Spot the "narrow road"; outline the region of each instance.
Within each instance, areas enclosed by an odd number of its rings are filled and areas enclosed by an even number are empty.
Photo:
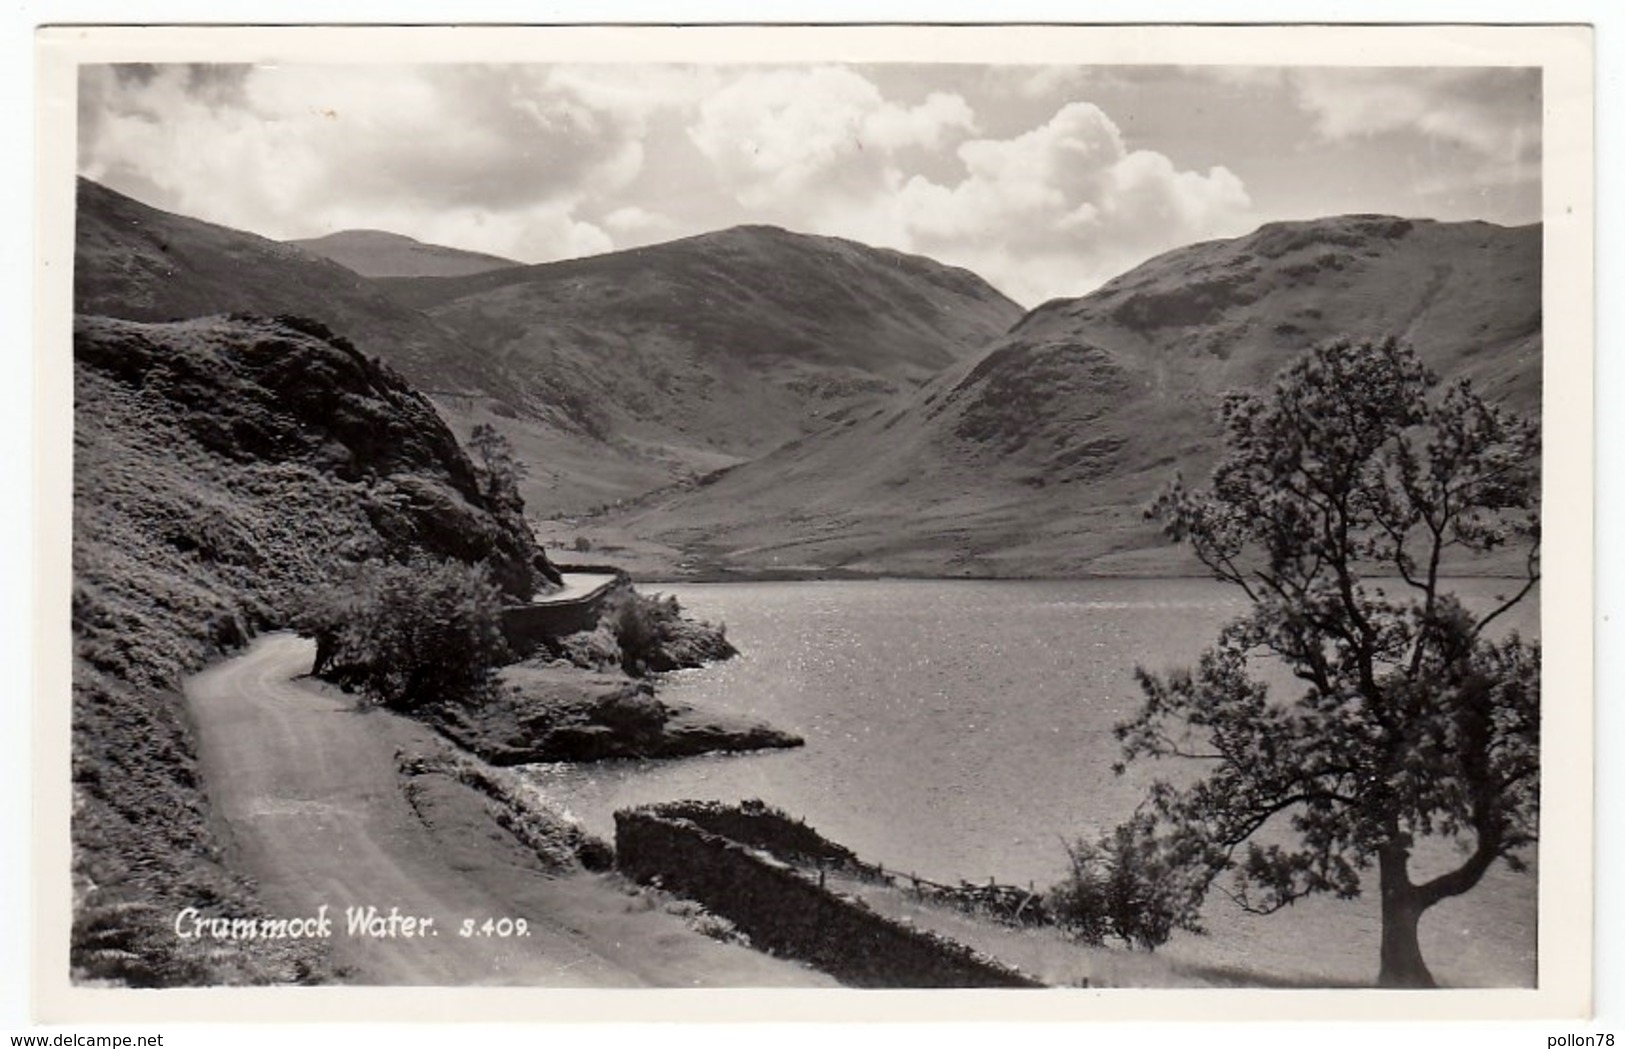
[[[561,573],[562,586],[560,590],[537,596],[531,600],[533,604],[549,604],[575,600],[587,597],[615,582],[618,577],[612,573],[578,572]]]
[[[257,882],[267,918],[302,918],[328,906],[334,962],[345,979],[356,983],[437,986],[496,984],[562,987],[621,986],[779,986],[829,983],[816,972],[696,934],[679,918],[628,892],[616,877],[581,873],[556,878],[511,862],[486,862],[487,850],[459,851],[426,826],[405,800],[394,758],[397,747],[431,749],[437,738],[424,725],[381,710],[356,711],[349,697],[294,679],[310,668],[312,643],[286,633],[261,637],[243,654],[189,679],[185,691],[196,722],[204,776],[215,813],[226,824],[236,863]],[[408,937],[351,934],[345,909],[369,907],[435,921],[427,934]],[[465,919],[524,918],[530,935],[505,939],[460,936]],[[452,830],[461,835],[506,835],[476,807],[474,816]],[[491,856],[513,851],[513,842],[492,840]]]

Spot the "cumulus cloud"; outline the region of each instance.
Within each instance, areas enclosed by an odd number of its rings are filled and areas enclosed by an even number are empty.
[[[1107,88],[1124,89],[1131,83],[1119,68],[1075,65],[999,65],[987,67],[982,77],[991,90],[998,94],[1030,100],[1044,99],[1062,93],[1074,94],[1081,90]]]
[[[80,78],[80,168],[84,174],[164,208],[276,237],[312,236],[344,228],[373,227],[531,262],[580,255],[747,222],[767,222],[927,254],[977,271],[1023,302],[1082,293],[1157,252],[1201,239],[1240,234],[1267,219],[1302,214],[1354,178],[1367,189],[1361,207],[1415,215],[1446,210],[1500,220],[1494,202],[1538,200],[1541,107],[1538,70],[1244,67],[569,65],[87,66]],[[1284,187],[1261,175],[1286,148],[1302,176]],[[1250,136],[1255,106],[1271,113],[1268,137]]]
[[[1153,253],[1200,239],[1244,232],[1252,221],[1249,197],[1240,179],[1222,166],[1203,172],[1183,170],[1162,153],[1127,148],[1119,128],[1101,109],[1088,103],[1070,103],[1041,126],[1006,140],[967,140],[957,149],[966,177],[948,186],[916,175],[900,185],[893,202],[868,217],[877,236],[904,242],[903,246],[976,269],[1017,298],[1030,303],[1051,297],[1082,294]]]
[[[616,209],[605,216],[603,223],[613,231],[617,233],[636,235],[661,232],[675,228],[676,224],[669,216],[650,211],[635,205],[628,205]]]
[[[1239,178],[1221,166],[1205,172],[1182,170],[1164,154],[1128,148],[1119,128],[1099,106],[1075,101],[1060,107],[1047,122],[1006,138],[973,138],[977,118],[962,97],[939,92],[910,107],[887,101],[870,81],[847,69],[761,71],[741,78],[703,102],[689,136],[740,202],[759,219],[925,254],[974,269],[1023,302],[1083,293],[1150,254],[1204,237],[1245,232],[1250,200]],[[1076,81],[1064,66],[1024,71],[1038,76],[1045,90]],[[958,175],[937,156],[931,174],[915,147],[957,159]]]
[[[1340,140],[1400,131],[1416,132],[1435,139],[1460,144],[1491,158],[1515,157],[1540,148],[1540,79],[1538,69],[1445,68],[1308,69],[1294,71],[1291,76],[1300,104],[1315,116],[1317,131],[1327,139]]]
[[[743,205],[757,207],[781,202],[816,188],[821,193],[862,193],[884,187],[893,155],[910,147],[939,148],[952,133],[972,130],[975,122],[969,105],[958,94],[934,93],[917,106],[907,107],[885,101],[875,84],[852,70],[836,67],[750,71],[702,101],[688,137]]]
[[[81,77],[81,170],[88,176],[137,193],[159,206],[275,236],[303,236],[351,221],[498,253],[608,248],[608,235],[571,215],[588,195],[611,193],[633,180],[644,165],[640,114],[594,105],[546,67],[445,66],[441,67],[162,66],[138,69],[87,66]]]
[[[726,78],[718,67],[691,65],[639,64],[566,64],[545,67],[545,78],[553,88],[568,92],[597,109],[613,113],[642,129],[650,120],[664,117],[675,111],[691,111],[705,98],[719,90]]]

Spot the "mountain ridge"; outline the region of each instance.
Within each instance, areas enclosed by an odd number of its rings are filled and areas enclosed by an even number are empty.
[[[1425,362],[1446,378],[1469,377],[1482,392],[1521,411],[1540,410],[1540,229],[1355,215],[1268,225],[1248,235],[1165,252],[1085,296],[1050,301],[1027,314],[978,358],[957,362],[902,402],[725,472],[703,487],[647,499],[623,515],[603,520],[596,541],[651,550],[655,565],[687,561],[711,572],[842,571],[1014,576],[1196,571],[1166,548],[1139,510],[1176,472],[1203,477],[1217,454],[1216,398],[1225,388],[1260,388],[1295,354],[1330,337],[1402,336],[1416,345]]]
[[[553,397],[571,406],[577,423],[590,432],[614,433],[672,459],[674,478],[705,473],[758,455],[909,390],[1002,332],[1020,315],[1020,308],[975,275],[918,257],[769,227],[738,227],[626,251],[461,277],[383,280],[379,285],[517,372],[543,377]]]
[[[431,276],[458,276],[523,265],[517,261],[496,255],[425,242],[398,233],[377,229],[346,229],[317,237],[293,239],[285,242],[341,264],[367,278]]]
[[[779,230],[726,231],[584,260],[494,270],[463,277],[370,279],[300,247],[155,209],[88,180],[80,178],[75,283],[76,311],[153,321],[238,312],[313,316],[353,341],[362,352],[388,361],[431,397],[454,431],[465,438],[480,423],[497,427],[532,467],[520,491],[537,512],[579,512],[744,461],[910,388],[1004,329],[1020,315],[1019,308],[972,274],[913,256]]]
[[[390,361],[420,390],[502,394],[500,377],[476,356],[459,347],[457,338],[417,312],[403,309],[370,281],[339,264],[297,246],[155,208],[83,177],[77,183],[74,313],[153,322],[232,313],[311,315],[350,338],[363,352]]]

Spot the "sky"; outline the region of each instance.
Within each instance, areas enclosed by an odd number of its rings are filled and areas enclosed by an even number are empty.
[[[1085,293],[1157,253],[1202,240],[1243,235],[1266,222],[1359,212],[1516,225],[1540,220],[1541,89],[1539,71],[1521,68],[922,65],[97,65],[80,70],[79,173],[159,208],[285,240],[365,227],[535,263],[625,249],[742,224],[768,224],[922,254],[973,270],[1023,305]]]

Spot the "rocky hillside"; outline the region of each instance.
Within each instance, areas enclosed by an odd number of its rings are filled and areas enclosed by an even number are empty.
[[[398,267],[401,257],[445,259],[437,249],[388,234],[342,234],[301,247],[164,212],[83,179],[79,181],[75,297],[77,312],[152,321],[241,312],[311,316],[394,367],[430,398],[456,434],[465,438],[476,424],[491,424],[507,436],[529,468],[520,491],[533,510],[572,514],[740,462],[916,384],[1007,329],[1021,311],[973,275],[914,257],[768,229],[738,230],[568,263],[497,269],[461,277],[373,279],[322,256],[327,251],[369,273]]]
[[[358,273],[305,250],[244,232],[164,212],[81,178],[78,183],[74,291],[75,313],[149,321],[166,321],[237,312],[314,317],[352,341],[364,354],[384,358],[421,391],[504,396],[501,371],[486,366],[483,357],[469,352],[453,335],[415,311],[402,308]]]
[[[209,822],[178,685],[182,676],[262,629],[286,625],[310,585],[335,578],[348,561],[422,553],[487,564],[499,585],[516,596],[532,592],[538,551],[519,513],[484,499],[472,465],[427,400],[395,374],[312,321],[241,315],[161,323],[81,316],[74,332],[73,759],[76,916],[73,963],[80,978],[113,977],[139,984],[305,979],[320,975],[322,960],[305,950],[204,948],[178,943],[167,925],[181,906],[217,907],[230,913],[257,914],[247,889],[221,866],[225,843]]]
[[[1539,411],[1541,347],[1541,232],[1538,226],[1509,229],[1481,223],[1441,223],[1374,216],[1347,216],[1314,221],[1272,224],[1242,238],[1194,245],[1159,256],[1083,298],[1052,301],[1027,315],[980,358],[951,368],[900,406],[870,413],[677,495],[648,501],[604,528],[599,544],[640,542],[703,567],[744,570],[845,568],[930,573],[1017,575],[1187,570],[1141,518],[1140,508],[1177,471],[1200,478],[1213,463],[1218,432],[1214,412],[1219,391],[1260,386],[1299,351],[1331,336],[1402,335],[1443,377],[1470,376],[1481,391],[1527,413]]]
[[[1018,307],[975,275],[915,256],[767,227],[742,227],[635,250],[460,278],[387,281],[382,286],[507,366],[532,398],[546,397],[568,406],[573,422],[585,432],[639,444],[651,460],[671,462],[674,474],[705,471],[755,456],[896,397],[998,337],[1021,315]]]
[[[395,301],[367,277],[302,248],[155,209],[82,178],[78,187],[78,223],[75,268],[75,300],[77,312],[141,320],[173,320],[237,312],[298,315],[317,319],[355,344],[362,353],[389,363],[429,397],[460,439],[480,423],[499,424],[531,469],[520,487],[528,507],[568,511],[670,483],[670,465],[581,429],[545,377],[530,376],[528,400],[506,369],[418,311]]]
[[[520,265],[512,260],[492,255],[421,242],[412,238],[380,230],[344,230],[320,237],[288,241],[294,246],[336,262],[366,277],[451,277],[468,275]]]

